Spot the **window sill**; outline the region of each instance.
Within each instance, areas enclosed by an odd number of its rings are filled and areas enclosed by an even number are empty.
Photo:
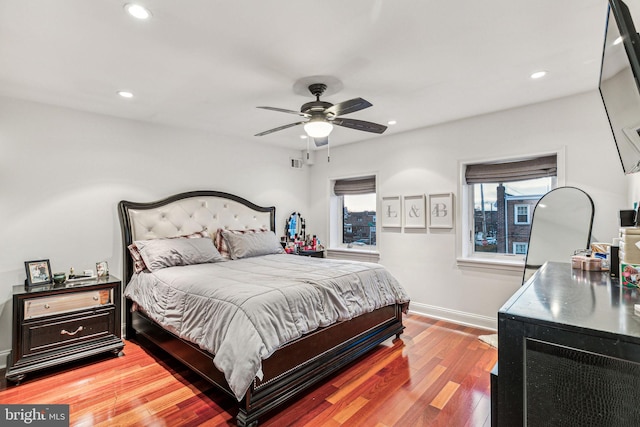
[[[377,263],[380,259],[380,255],[378,251],[373,250],[369,250],[340,248],[328,248],[327,251],[327,258],[334,259],[341,259],[362,261],[369,262],[373,262]]]
[[[522,273],[524,269],[524,260],[520,259],[496,258],[463,257],[462,257],[456,259],[458,267],[467,267],[497,270]]]

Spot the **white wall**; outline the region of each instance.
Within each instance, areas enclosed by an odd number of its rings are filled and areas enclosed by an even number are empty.
[[[494,156],[510,156],[566,147],[566,184],[580,187],[593,197],[596,209],[594,239],[608,241],[617,233],[617,213],[635,195],[627,188],[633,180],[623,175],[598,93],[592,93],[449,123],[417,131],[374,138],[366,142],[332,148],[331,163],[326,163],[325,151],[315,152],[315,164],[300,171],[289,169],[289,157],[300,157],[300,150],[291,151],[254,144],[251,139],[232,141],[212,134],[147,124],[0,97],[0,256],[0,357],[10,349],[11,287],[24,281],[24,261],[49,258],[54,271],[95,268],[95,261],[108,260],[111,272],[119,274],[121,266],[120,234],[116,206],[119,200],[152,201],[180,191],[212,189],[235,193],[260,205],[277,205],[277,226],[283,228],[288,213],[299,210],[306,219],[308,230],[327,242],[329,178],[373,172],[378,174],[379,196],[458,192],[458,162]],[[520,285],[521,273],[458,267],[456,263],[456,229],[403,233],[383,231],[378,234],[381,262],[403,283],[412,298],[412,310],[485,326],[495,325],[496,311]]]
[[[0,97],[0,238],[0,356],[8,352],[11,346],[12,286],[23,283],[25,278],[24,261],[49,258],[54,271],[94,269],[97,261],[107,260],[112,274],[121,277],[121,239],[116,206],[120,200],[151,201],[182,191],[209,189],[234,193],[259,205],[276,206],[278,232],[283,231],[286,218],[292,211],[308,212],[307,193],[308,169],[294,170],[289,168],[289,157],[300,157],[300,152],[268,147],[248,141],[232,141],[216,135],[182,129],[163,127]],[[5,357],[0,357],[0,366],[4,365]]]
[[[564,147],[566,155],[566,185],[580,187],[593,198],[595,206],[593,238],[598,241],[610,241],[617,233],[617,211],[627,204],[627,181],[623,174],[599,94],[595,92],[444,124],[416,131],[376,138],[359,143],[331,148],[331,163],[322,162],[323,155],[316,155],[317,161],[311,168],[311,210],[310,221],[324,228],[315,230],[324,240],[328,235],[328,210],[329,180],[340,176],[374,172],[378,174],[378,197],[449,192],[458,193],[459,161],[525,155]],[[380,260],[404,285],[412,299],[411,310],[478,325],[496,327],[496,311],[521,286],[522,272],[460,267],[456,264],[456,247],[459,225],[453,230],[427,230],[419,232],[378,231]]]

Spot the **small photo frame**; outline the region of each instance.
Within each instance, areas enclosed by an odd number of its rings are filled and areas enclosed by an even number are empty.
[[[401,196],[391,196],[389,197],[382,197],[382,204],[381,215],[382,219],[381,224],[382,227],[402,227],[402,213]]]
[[[453,200],[453,193],[443,193],[439,194],[429,194],[429,228],[443,228],[441,229],[453,228],[453,217],[454,213]]]
[[[405,196],[404,199],[404,228],[426,228],[426,222],[425,195]]]
[[[108,264],[106,261],[96,262],[96,273],[97,277],[105,277],[109,276],[109,273]]]
[[[27,261],[25,263],[26,276],[27,276],[26,282],[27,286],[37,286],[44,285],[52,283],[52,275],[51,271],[50,262],[48,259],[41,260]]]

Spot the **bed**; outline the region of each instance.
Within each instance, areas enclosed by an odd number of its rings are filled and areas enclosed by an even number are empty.
[[[408,308],[408,297],[402,288],[385,269],[377,264],[310,258],[273,252],[251,256],[251,250],[233,260],[193,265],[182,265],[150,271],[141,269],[128,250],[134,244],[201,244],[226,236],[237,256],[240,239],[255,239],[244,231],[254,231],[265,239],[275,239],[275,208],[259,206],[232,194],[214,191],[195,191],[179,194],[152,203],[121,201],[118,207],[123,243],[123,279],[125,284],[126,338],[135,340],[153,352],[158,346],[237,401],[239,408],[236,419],[238,426],[255,426],[261,417],[348,364],[390,337],[399,338],[403,330],[402,315]],[[225,330],[241,326],[240,332],[225,333],[243,343],[257,341],[257,364],[249,361],[255,356],[251,350],[248,362],[238,362],[237,344],[217,332],[209,339],[208,324],[220,324],[222,318],[234,320],[224,325]],[[210,295],[229,294],[233,302],[216,302],[213,308],[201,308]],[[236,304],[239,296],[254,290],[258,294],[270,295],[271,301],[257,303],[253,295]],[[267,328],[275,327],[275,333],[252,332],[257,323],[265,323]],[[267,306],[271,313],[257,319],[257,306]],[[306,312],[317,305],[324,313],[306,318]],[[229,367],[244,364],[255,368],[246,372]],[[211,239],[172,239],[200,234]],[[354,281],[363,282],[364,290],[351,289]],[[293,302],[293,294],[301,294],[304,302]],[[190,324],[184,319],[196,317],[200,323]],[[167,288],[170,297],[159,294]],[[342,272],[334,277],[329,275],[331,271]],[[178,306],[190,309],[179,313]],[[154,289],[146,297],[144,289]]]

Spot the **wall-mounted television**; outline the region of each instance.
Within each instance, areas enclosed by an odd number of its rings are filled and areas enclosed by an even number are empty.
[[[609,0],[608,14],[600,77],[599,89],[602,97],[621,161],[624,173],[640,172],[640,36],[636,31],[632,17],[628,7],[622,0]]]

